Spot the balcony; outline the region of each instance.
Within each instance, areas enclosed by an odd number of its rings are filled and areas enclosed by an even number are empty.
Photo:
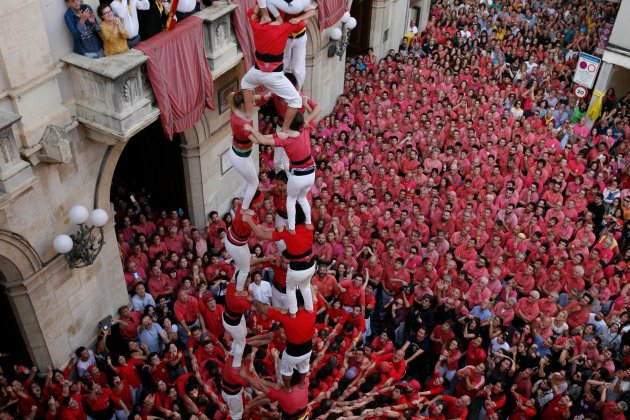
[[[160,115],[147,74],[146,65],[148,57],[138,50],[133,49],[122,54],[94,60],[74,53],[66,54],[61,60],[68,65],[74,91],[76,110],[76,118],[91,139],[111,145],[128,140],[134,135],[157,119]],[[236,37],[232,29],[231,12],[238,6],[225,3],[217,4],[194,15],[203,20],[204,44],[204,52],[214,80],[237,65],[242,60],[242,53],[238,50]]]

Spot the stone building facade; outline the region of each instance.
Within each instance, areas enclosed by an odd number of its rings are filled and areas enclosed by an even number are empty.
[[[12,360],[30,362],[40,367],[64,365],[69,353],[79,346],[93,342],[98,322],[128,301],[113,224],[113,208],[110,198],[112,179],[118,161],[130,139],[160,118],[143,68],[147,58],[135,50],[113,57],[90,60],[72,53],[72,41],[62,18],[66,8],[63,0],[25,0],[18,3],[0,1],[0,10],[6,21],[0,28],[0,231],[0,315],[11,321],[10,341],[0,352],[13,351]],[[233,193],[241,183],[239,175],[228,167],[225,153],[230,143],[229,112],[221,112],[217,97],[222,88],[243,75],[242,56],[230,23],[232,5],[222,2],[197,14],[204,20],[206,53],[213,75],[215,90],[215,110],[207,110],[193,127],[180,134],[182,159],[188,213],[193,223],[202,226],[209,210],[226,210]],[[106,210],[111,217],[104,230],[106,243],[93,265],[78,269],[70,269],[64,257],[53,250],[52,239],[60,233],[73,233],[76,229],[68,219],[68,209],[77,204]],[[315,22],[308,25],[307,81],[304,89],[328,112],[342,88],[344,61],[326,56],[330,41],[329,30],[319,32]],[[406,27],[403,23],[409,9],[409,0],[363,0],[370,8],[370,43],[379,54],[396,47]],[[388,39],[380,37],[388,29]]]

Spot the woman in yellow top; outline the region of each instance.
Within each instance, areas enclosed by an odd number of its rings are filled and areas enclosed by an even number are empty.
[[[102,21],[99,34],[103,42],[105,56],[113,55],[128,51],[127,40],[128,35],[121,20],[113,14],[113,12],[108,4],[101,4],[98,8],[98,14]]]

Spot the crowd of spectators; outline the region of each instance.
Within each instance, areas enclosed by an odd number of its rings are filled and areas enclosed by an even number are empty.
[[[311,193],[317,270],[311,282],[317,294],[318,321],[308,384],[310,418],[345,419],[423,418],[440,419],[625,419],[630,388],[630,255],[627,224],[630,217],[630,179],[628,175],[629,95],[619,98],[610,90],[591,129],[586,119],[587,105],[572,95],[571,75],[579,52],[593,52],[603,23],[613,21],[619,4],[608,2],[436,1],[426,31],[411,30],[398,49],[379,61],[372,52],[347,61],[344,91],[331,114],[322,119],[312,134],[312,154],[319,167]],[[181,211],[155,211],[148,192],[121,189],[116,203],[117,239],[131,303],[121,307],[113,322],[102,324],[96,349],[78,348],[64,371],[50,369],[42,382],[34,369],[17,368],[12,384],[0,376],[0,418],[57,419],[112,418],[224,418],[228,410],[221,396],[221,377],[230,341],[221,321],[227,284],[235,269],[222,243],[238,200],[223,217],[213,210],[204,227],[194,227]],[[244,359],[261,378],[275,378],[277,354],[283,350],[284,330],[258,312],[248,314],[249,337],[269,337]],[[258,241],[253,235],[248,242],[258,264],[248,288],[257,301],[270,304],[273,276],[286,275],[287,268],[273,241]],[[257,212],[263,227],[274,228],[275,203],[286,195],[286,182],[273,173],[273,148],[261,147],[260,186],[267,196]],[[249,387],[244,419],[278,418],[278,408]],[[262,132],[274,132],[278,119],[264,108],[259,123]]]

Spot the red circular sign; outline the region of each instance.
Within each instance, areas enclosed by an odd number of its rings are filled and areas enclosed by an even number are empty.
[[[574,90],[574,94],[575,94],[577,98],[581,99],[587,96],[588,91],[585,87],[581,86],[576,86]]]

